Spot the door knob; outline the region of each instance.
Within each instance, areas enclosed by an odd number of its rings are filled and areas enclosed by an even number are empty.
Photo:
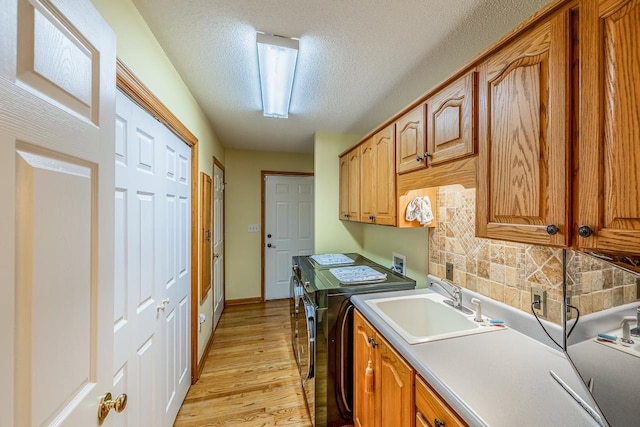
[[[164,311],[166,307],[166,305],[170,304],[170,300],[169,298],[165,298],[164,300],[163,298],[162,304],[156,307],[158,312],[160,311]]]
[[[98,412],[98,418],[100,421],[104,420],[112,408],[118,413],[122,412],[126,408],[127,400],[127,395],[123,393],[114,400],[112,400],[112,396],[110,392],[107,392],[102,398],[99,405]]]
[[[546,229],[547,233],[552,236],[558,233],[559,232],[559,228],[555,224],[551,224],[546,227]]]
[[[268,245],[267,243],[267,247],[270,248],[276,248],[276,246],[271,244],[270,242]]]
[[[267,236],[267,238],[271,238],[272,236],[272,235],[270,232]]]
[[[589,226],[583,225],[578,228],[578,233],[582,238],[586,238],[590,237],[593,233],[593,231]]]

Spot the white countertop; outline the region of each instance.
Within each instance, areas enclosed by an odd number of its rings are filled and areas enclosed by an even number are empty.
[[[471,426],[503,426],[507,427],[542,426],[597,426],[596,421],[550,376],[551,369],[584,400],[594,406],[577,375],[563,353],[555,350],[511,328],[505,330],[446,339],[427,343],[410,345],[364,302],[369,299],[433,292],[427,289],[405,291],[358,295],[351,297],[352,302],[375,327],[459,415]],[[485,308],[483,313],[491,317],[491,311]]]

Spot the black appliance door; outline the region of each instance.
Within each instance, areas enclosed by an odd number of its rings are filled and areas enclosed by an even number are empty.
[[[303,289],[295,272],[291,275],[290,286],[291,289],[290,294],[290,315],[291,337],[292,346],[295,360],[298,361],[297,351],[299,330],[298,332],[299,302],[303,292]]]
[[[298,310],[298,317],[297,328],[298,332],[297,343],[297,357],[296,359],[301,377],[303,382],[308,379],[314,376],[315,337],[316,332],[315,327],[315,308],[313,304],[306,295],[302,295],[299,299]]]

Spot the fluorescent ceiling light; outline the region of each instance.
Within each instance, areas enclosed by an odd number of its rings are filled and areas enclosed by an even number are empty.
[[[257,44],[261,90],[264,116],[268,117],[287,118],[288,114],[299,45],[298,40],[289,38],[261,33],[257,33]]]

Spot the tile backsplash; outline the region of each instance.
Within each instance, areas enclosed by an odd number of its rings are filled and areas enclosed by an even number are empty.
[[[445,262],[454,263],[454,283],[530,313],[531,309],[531,288],[536,287],[547,291],[547,319],[556,323],[561,323],[562,288],[563,275],[562,260],[563,253],[562,249],[485,239],[475,237],[475,189],[466,189],[457,185],[438,188],[438,226],[429,231],[429,273],[445,278]],[[572,304],[579,308],[582,315],[631,302],[637,300],[638,276],[579,252],[567,250],[567,285]]]

